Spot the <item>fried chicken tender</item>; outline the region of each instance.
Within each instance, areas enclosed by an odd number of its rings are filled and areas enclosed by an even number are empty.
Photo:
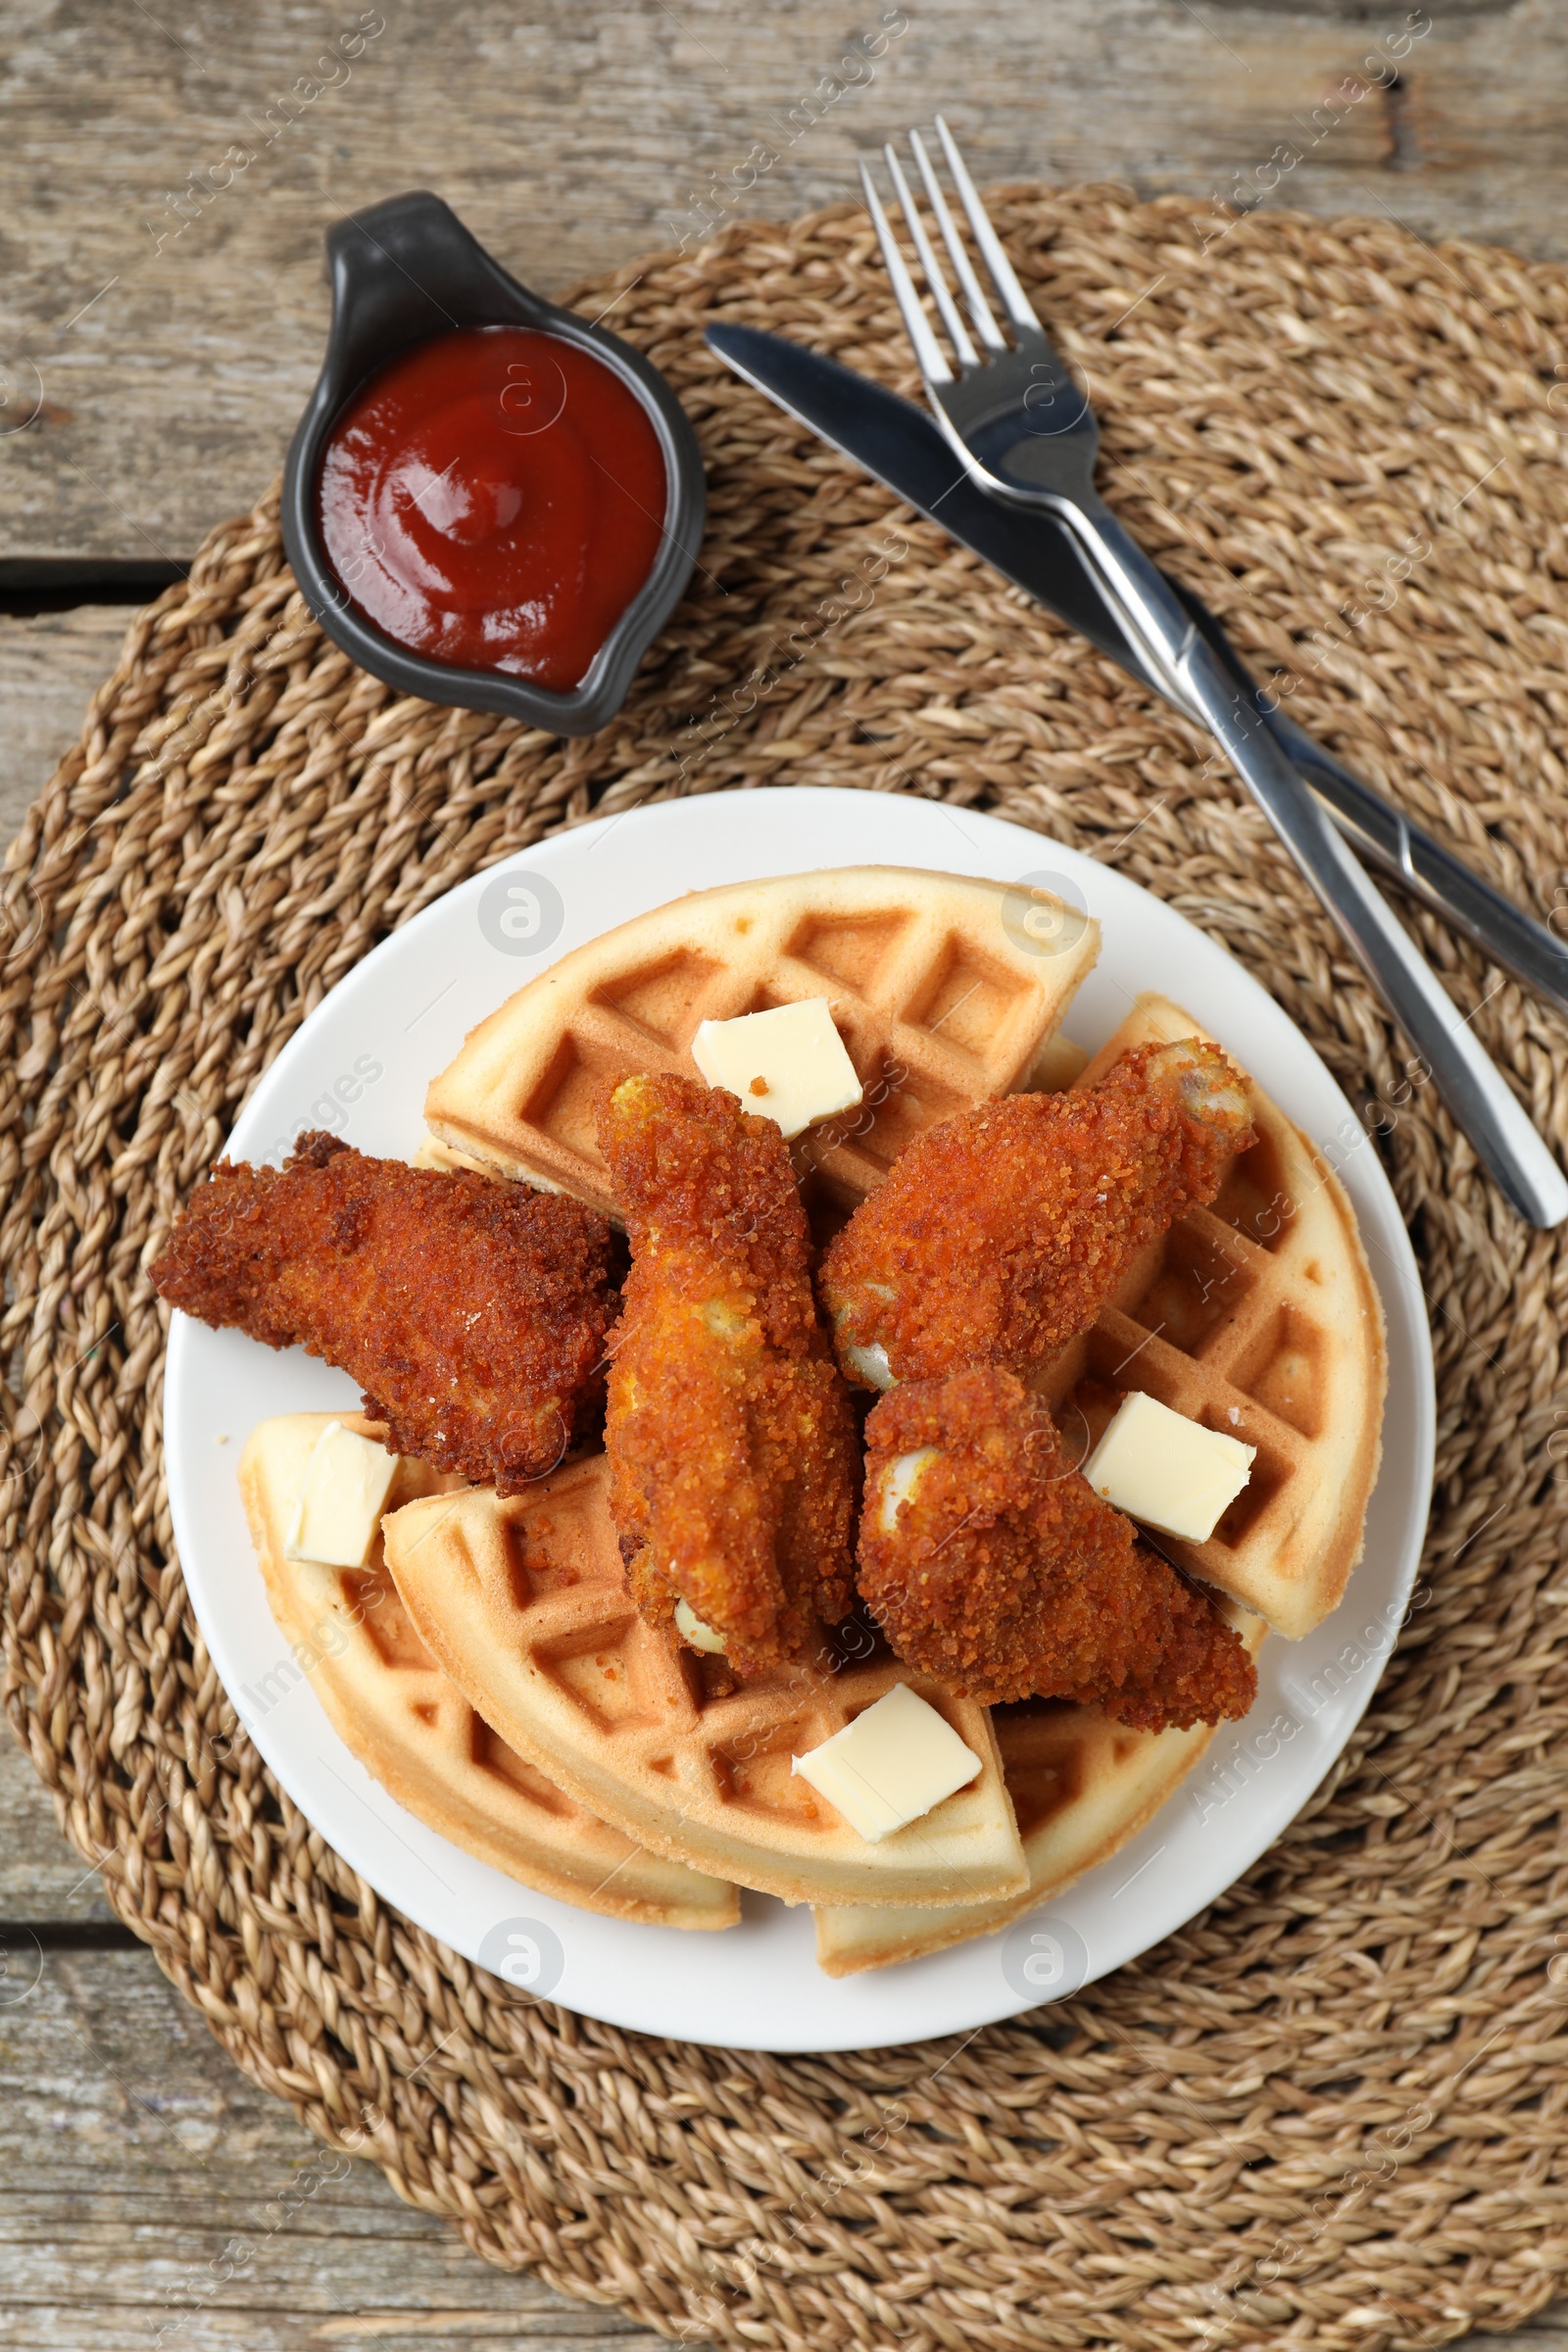
[[[589,1427],[603,1395],[607,1344],[619,1304],[612,1277],[616,1241],[608,1219],[576,1200],[463,1172],[426,1170],[362,1154],[324,1132],[303,1133],[282,1171],[222,1160],[194,1196],[151,1276],[169,1302],[216,1328],[237,1328],[273,1348],[301,1345],[361,1383],[366,1414],[387,1424],[394,1449],[510,1494],[550,1470]]]
[[[1251,1143],[1245,1081],[1218,1049],[1195,1039],[1134,1048],[1092,1090],[1007,1097],[950,1119],[919,1136],[828,1248],[819,1282],[845,1373],[867,1387],[940,1376],[961,1364],[992,1361],[1021,1372],[1050,1359],[1091,1326],[1141,1250],[1189,1208],[1213,1200],[1235,1155]]]
[[[808,1234],[788,1151],[774,1122],[745,1114],[733,1096],[676,1075],[629,1078],[609,1094],[598,1135],[625,1213],[633,1259],[611,1371],[606,1442],[612,1465],[612,1503],[639,1606],[654,1623],[667,1623],[678,1601],[720,1638],[727,1663],[743,1677],[801,1653],[817,1619],[836,1624],[851,1607],[851,1546],[857,1467],[853,1404],[835,1367],[810,1288]]]
[[[1241,1717],[1256,1695],[1255,1668],[1241,1641],[1212,1600],[1138,1539],[1131,1523],[1098,1496],[1071,1465],[1046,1405],[1005,1369],[978,1365],[938,1380],[901,1383],[876,1404],[866,1424],[866,1486],[858,1547],[860,1592],[902,1658],[942,1678],[957,1692],[990,1704],[1037,1696],[1099,1704],[1124,1724],[1153,1730]]]

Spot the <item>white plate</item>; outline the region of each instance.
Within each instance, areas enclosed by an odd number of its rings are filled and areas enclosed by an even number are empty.
[[[896,863],[1005,879],[1062,879],[1102,925],[1102,956],[1068,1013],[1067,1033],[1092,1051],[1116,1027],[1139,990],[1165,992],[1211,1029],[1340,1169],[1352,1197],[1388,1318],[1391,1380],[1381,1474],[1371,1503],[1365,1552],[1341,1610],[1305,1642],[1265,1644],[1255,1710],[1220,1733],[1192,1779],[1124,1852],[1012,1931],[900,1968],[835,1983],[815,1969],[810,1914],[748,1893],[737,1931],[694,1935],[603,1919],[530,1891],[461,1850],[403,1811],[341,1743],[280,1639],[252,1552],[234,1479],[239,1447],[255,1422],[287,1411],[354,1406],[354,1384],[319,1363],[175,1316],[167,1368],[166,1447],[174,1531],[191,1601],[231,1702],[269,1765],[319,1831],[385,1899],[460,1951],[584,2014],[635,2030],[717,2045],[789,2051],[888,2045],[971,2029],[1071,1990],[1143,1952],[1212,1900],[1284,1830],[1340,1752],[1369,1700],[1409,1600],[1430,1500],[1435,1416],[1431,1353],[1421,1285],[1399,1211],[1361,1125],[1303,1036],[1223,949],[1131,882],[1070,850],[1004,822],[909,798],[793,788],[690,799],[597,822],[537,847],[454,891],[378,948],[331,992],[268,1072],[229,1139],[233,1157],[277,1160],[301,1128],[330,1126],[366,1152],[407,1157],[422,1137],[422,1093],[472,1025],[559,954],[689,890],[834,864]]]

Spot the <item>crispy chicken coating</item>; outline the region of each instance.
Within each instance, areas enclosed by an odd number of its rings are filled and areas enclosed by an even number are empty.
[[[394,1449],[510,1494],[550,1470],[590,1425],[603,1395],[607,1342],[619,1304],[612,1273],[616,1243],[608,1219],[575,1200],[465,1172],[424,1170],[362,1154],[324,1132],[304,1133],[282,1171],[222,1160],[192,1198],[151,1278],[168,1301],[212,1326],[238,1328],[274,1348],[300,1345],[360,1382],[367,1414],[387,1424]]]
[[[940,1677],[960,1693],[991,1704],[1037,1696],[1099,1704],[1121,1722],[1151,1730],[1241,1717],[1256,1695],[1256,1669],[1239,1638],[1212,1600],[1137,1539],[1132,1523],[1098,1496],[1071,1465],[1047,1407],[1008,1371],[978,1365],[938,1380],[901,1383],[877,1403],[867,1422],[866,1486],[858,1547],[860,1592],[902,1658]]]
[[[598,1135],[625,1213],[633,1259],[611,1373],[606,1442],[613,1469],[612,1503],[638,1604],[654,1622],[667,1623],[679,1602],[720,1639],[727,1663],[743,1676],[800,1654],[817,1618],[835,1624],[851,1606],[851,1545],[857,1466],[853,1408],[818,1319],[810,1283],[808,1234],[788,1151],[774,1122],[745,1114],[735,1097],[676,1075],[628,1078],[608,1097]]]
[[[919,1136],[829,1247],[819,1281],[845,1373],[868,1387],[887,1388],[893,1379],[933,1379],[963,1363],[996,1362],[1020,1372],[1049,1359],[1091,1325],[1141,1250],[1188,1208],[1213,1200],[1236,1153],[1251,1144],[1245,1081],[1215,1046],[1190,1040],[1131,1050],[1093,1090],[1006,1097],[951,1119]]]

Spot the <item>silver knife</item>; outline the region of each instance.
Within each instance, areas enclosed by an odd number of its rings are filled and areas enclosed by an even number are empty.
[[[1048,514],[1027,514],[988,499],[959,472],[945,438],[915,405],[821,356],[760,330],[722,323],[708,329],[707,341],[735,371],[989,563],[1147,686],[1154,686],[1066,533]],[[1195,594],[1174,581],[1170,583],[1222,662],[1253,697],[1271,731],[1357,852],[1405,887],[1519,980],[1568,1014],[1568,943],[1517,906],[1454,854],[1316,744],[1248,674],[1221,624]]]
[[[910,404],[797,345],[747,327],[720,325],[708,329],[709,345],[739,373],[1067,619],[1136,675],[1152,683],[1150,668],[1133,656],[1077,550],[1047,514],[1010,510],[963,477],[944,437]],[[1383,957],[1399,983],[1401,1025],[1443,1036],[1446,1091],[1483,1159],[1517,1212],[1538,1226],[1552,1227],[1568,1216],[1568,1181],[1521,1107],[1424,964],[1406,951],[1402,958]],[[1404,880],[1416,880],[1411,842],[1429,842],[1357,780],[1347,776],[1354,800],[1368,802],[1389,861]],[[1206,615],[1233,675],[1239,672],[1286,777],[1291,776],[1297,749],[1257,695],[1212,618]],[[1464,928],[1493,920],[1489,900],[1505,909],[1514,927],[1530,922],[1433,842],[1438,860],[1457,867],[1470,884]],[[1357,834],[1303,760],[1302,772],[1352,841]],[[1343,860],[1349,883],[1390,921],[1351,861]],[[1447,911],[1457,912],[1429,877],[1421,888]],[[1547,933],[1548,971],[1562,960]],[[1402,1004],[1406,981],[1424,1003]],[[1324,758],[1302,737],[1316,768]],[[1167,698],[1185,710],[1179,691],[1166,688]],[[1562,1002],[1563,975],[1550,992]]]

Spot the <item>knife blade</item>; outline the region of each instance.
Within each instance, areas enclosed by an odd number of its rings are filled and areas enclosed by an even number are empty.
[[[763,330],[722,322],[707,329],[707,343],[738,374],[1000,571],[1150,689],[1157,692],[1071,539],[1050,516],[993,502],[964,475],[945,438],[920,408],[829,359]],[[1312,741],[1250,676],[1220,623],[1194,593],[1171,583],[1223,664],[1251,697],[1270,731],[1354,849],[1435,910],[1519,980],[1568,1012],[1568,946]]]

